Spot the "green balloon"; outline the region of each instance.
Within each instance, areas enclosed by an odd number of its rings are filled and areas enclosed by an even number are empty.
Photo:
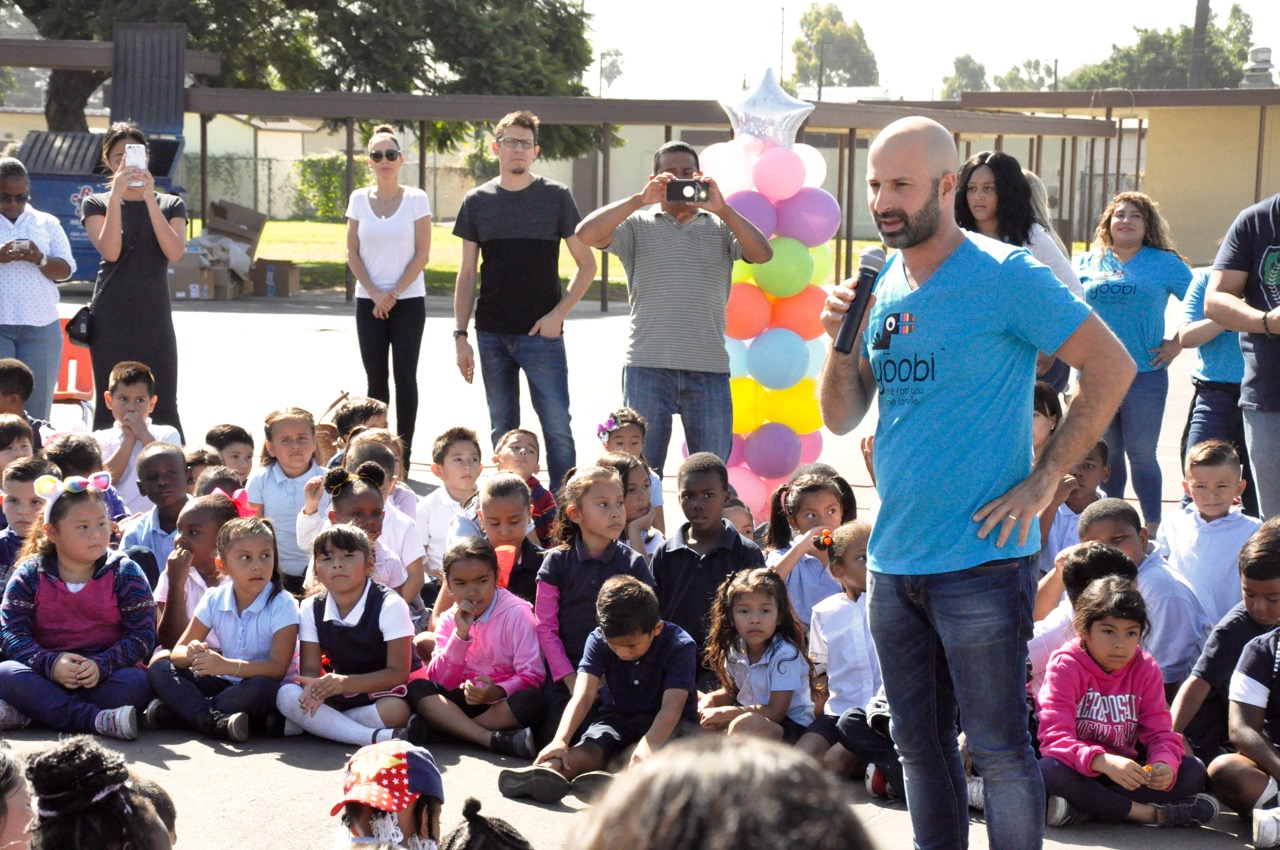
[[[773,251],[773,257],[769,262],[754,266],[755,279],[760,288],[769,294],[779,298],[786,298],[798,294],[808,285],[813,272],[814,262],[808,248],[798,240],[787,237],[777,237],[770,240]]]
[[[821,286],[826,284],[834,271],[834,255],[828,242],[810,249],[811,255],[814,261],[814,270],[809,281],[811,285]]]

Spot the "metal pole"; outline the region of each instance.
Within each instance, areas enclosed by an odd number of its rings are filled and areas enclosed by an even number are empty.
[[[258,210],[259,206],[259,177],[258,173],[259,165],[259,130],[257,126],[253,126],[253,157],[252,161],[253,167],[252,182],[253,200],[251,205],[254,210]]]
[[[1068,216],[1067,220],[1068,232],[1068,238],[1064,240],[1067,246],[1069,259],[1072,252],[1075,239],[1076,225],[1075,215],[1076,209],[1076,200],[1078,168],[1077,164],[1079,141],[1079,136],[1073,136],[1071,144],[1070,189],[1068,196]]]
[[[1113,193],[1109,192],[1108,186],[1110,162],[1110,155],[1111,137],[1107,136],[1104,140],[1102,186],[1102,196],[1104,204],[1109,201]],[[1105,117],[1107,121],[1112,121],[1112,107],[1107,107]],[[1092,171],[1094,166],[1092,152],[1090,166]]]
[[[1123,171],[1122,160],[1123,138],[1123,117],[1117,121],[1116,169],[1116,185],[1117,193],[1124,190],[1122,184],[1122,175]]]
[[[1267,115],[1268,108],[1265,104],[1260,107],[1259,128],[1255,177],[1254,203],[1261,202],[1263,183],[1263,170],[1265,147]]]
[[[1085,211],[1083,234],[1086,238],[1082,241],[1089,242],[1088,238],[1093,229],[1093,211],[1094,189],[1096,177],[1096,139],[1092,137],[1089,141],[1088,164],[1088,178]]]
[[[420,121],[418,129],[419,153],[418,182],[418,188],[425,193],[426,187],[426,160],[427,138],[427,121]],[[433,200],[433,210],[434,208],[434,198]]]
[[[1033,169],[1037,175],[1040,175],[1043,165],[1043,154],[1044,138],[1042,134],[1035,137],[1035,164]]]
[[[602,159],[601,190],[601,207],[609,204],[610,190],[611,144],[611,126],[608,122],[602,125]],[[609,256],[607,251],[602,251],[601,256],[600,270],[601,274],[600,303],[601,312],[608,312]]]
[[[1059,198],[1057,208],[1057,215],[1054,224],[1055,229],[1061,236],[1064,205],[1063,202],[1066,165],[1066,148],[1067,140],[1065,136],[1060,139],[1059,165],[1058,172],[1058,188]]]
[[[848,151],[848,165],[846,171],[846,197],[848,201],[848,214],[846,218],[846,249],[844,259],[844,277],[848,278],[853,276],[853,256],[852,243],[854,235],[854,222],[856,206],[855,196],[856,178],[857,138],[857,128],[849,128],[848,133],[849,138]]]
[[[851,205],[847,203],[845,198],[846,182],[845,178],[846,164],[845,155],[847,140],[845,135],[838,135],[837,140],[837,165],[836,198],[838,206],[845,217],[845,232],[843,236],[838,229],[835,241],[834,260],[834,271],[838,280],[841,267],[841,261],[848,248],[848,215],[851,210]]]
[[[354,190],[354,163],[353,159],[354,143],[354,118],[346,118],[345,177],[345,193],[348,198]],[[345,268],[345,300],[350,303],[354,298],[354,278],[348,264]]]
[[[664,143],[672,141],[673,137],[673,130],[672,125],[664,125]]]
[[[995,137],[995,151],[999,152],[1003,151],[1004,145],[1004,134],[997,134]]]
[[[1139,118],[1137,125],[1134,180],[1134,185],[1135,191],[1141,191],[1142,163],[1142,146],[1144,131],[1144,120]]]
[[[203,114],[200,117],[200,144],[201,148],[200,157],[200,183],[201,205],[201,218],[202,228],[207,223],[209,198],[208,197],[208,126],[211,116]]]

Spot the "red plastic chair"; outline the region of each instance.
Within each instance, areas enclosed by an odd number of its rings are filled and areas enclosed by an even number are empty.
[[[55,404],[76,404],[80,406],[85,428],[92,431],[95,398],[91,357],[88,349],[72,344],[64,339],[62,360],[53,400]],[[65,330],[69,319],[63,318],[60,323],[65,337]]]

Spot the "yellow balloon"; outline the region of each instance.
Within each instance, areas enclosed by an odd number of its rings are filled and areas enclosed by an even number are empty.
[[[732,271],[732,277],[731,282],[736,283],[753,281],[753,268],[751,264],[743,260],[737,260],[733,262]]]
[[[752,377],[731,378],[730,386],[732,405],[732,431],[737,434],[745,434],[755,430],[764,422],[766,397],[765,391]]]
[[[787,389],[766,391],[765,407],[767,420],[788,426],[798,434],[808,434],[818,430],[823,424],[821,413],[816,393],[816,382],[811,378],[806,377]]]
[[[814,270],[809,282],[811,285],[820,286],[824,285],[831,279],[834,268],[834,256],[829,243],[825,243],[810,249],[810,253],[813,258]]]

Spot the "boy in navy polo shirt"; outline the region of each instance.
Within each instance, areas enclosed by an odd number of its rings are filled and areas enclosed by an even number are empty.
[[[662,617],[687,632],[696,643],[698,659],[702,660],[710,619],[710,610],[718,589],[728,577],[740,571],[764,566],[764,555],[755,543],[744,538],[722,514],[730,497],[727,468],[718,456],[705,452],[691,454],[678,469],[679,504],[687,520],[655,553],[651,566]],[[699,679],[705,691],[717,688],[715,674],[699,665]]]
[[[634,743],[630,765],[643,760],[673,737],[697,730],[696,651],[693,639],[676,624],[660,620],[657,595],[643,582],[629,575],[617,575],[604,582],[597,601],[598,626],[588,637],[571,701],[565,711],[554,739],[541,751],[531,767],[501,771],[498,790],[507,797],[529,796],[541,802],[557,802],[571,791],[581,798],[589,797],[612,779],[603,769]],[[599,693],[603,702],[575,746],[569,746],[574,733],[587,717]],[[601,694],[601,681],[607,681],[608,689]]]

